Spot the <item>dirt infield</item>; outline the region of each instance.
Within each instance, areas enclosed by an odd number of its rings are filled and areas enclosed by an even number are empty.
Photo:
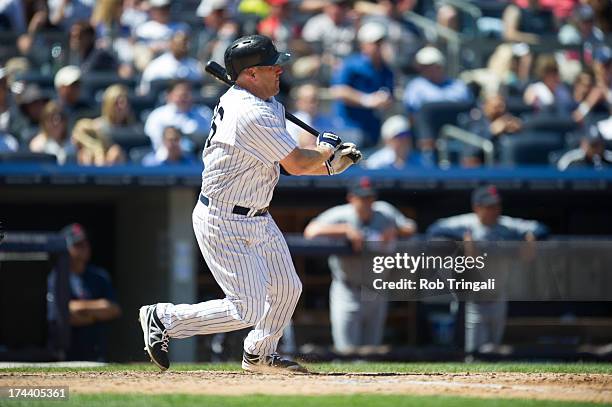
[[[190,394],[227,395],[262,394],[278,395],[282,394],[305,395],[350,394],[360,393],[377,394],[396,394],[462,396],[493,398],[513,398],[587,401],[605,403],[612,403],[612,374],[521,373],[455,373],[425,374],[351,373],[324,373],[304,375],[256,375],[236,372],[202,371],[169,372],[161,373],[125,371],[121,372],[7,373],[0,372],[0,383],[4,386],[16,385],[23,386],[69,386],[71,393],[122,393],[167,394],[179,393]]]

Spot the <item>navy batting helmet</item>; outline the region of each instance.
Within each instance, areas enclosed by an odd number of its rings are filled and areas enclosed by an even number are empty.
[[[282,65],[289,60],[291,54],[278,52],[270,38],[262,35],[250,35],[235,40],[226,50],[224,56],[224,60],[227,73],[231,80],[235,81],[242,70],[249,67],[260,66]]]

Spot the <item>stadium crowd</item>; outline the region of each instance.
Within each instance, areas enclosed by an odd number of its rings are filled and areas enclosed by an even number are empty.
[[[612,162],[612,109],[612,2],[608,0],[455,0],[451,2],[412,0],[181,0],[11,0],[0,3],[0,162],[28,159],[101,166],[131,163],[154,166],[197,162],[208,134],[212,111],[223,86],[204,73],[203,64],[210,59],[222,63],[224,50],[237,37],[257,32],[272,37],[279,48],[294,55],[282,78],[280,99],[299,117],[319,129],[337,132],[344,140],[355,142],[366,151],[364,166],[370,169],[443,166],[479,167],[485,165],[554,165],[561,169],[589,166],[601,169]],[[311,138],[289,123],[288,130],[302,146],[313,143]]]

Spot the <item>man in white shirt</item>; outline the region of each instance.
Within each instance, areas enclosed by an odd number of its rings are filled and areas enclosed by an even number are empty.
[[[182,79],[192,81],[196,81],[202,79],[202,71],[200,63],[195,59],[188,56],[189,46],[189,40],[187,32],[179,31],[172,38],[170,45],[170,50],[153,60],[147,67],[143,73],[139,90],[141,94],[149,94],[151,82],[156,80],[171,79]]]
[[[418,166],[422,165],[418,153],[412,153],[412,135],[409,121],[404,115],[394,115],[386,120],[381,129],[381,136],[385,146],[371,155],[364,164],[367,169],[402,169],[408,166]]]
[[[174,127],[180,130],[183,135],[201,135],[203,141],[209,133],[212,114],[211,109],[206,106],[194,106],[191,92],[192,88],[189,82],[179,80],[172,85],[167,96],[167,104],[159,107],[152,111],[148,117],[145,124],[145,132],[151,139],[152,145],[155,150],[162,148],[163,131],[167,127]],[[183,138],[182,143],[183,150],[190,150],[192,146],[188,144],[189,139]]]
[[[179,31],[189,31],[188,25],[184,23],[170,21],[171,16],[170,11],[171,0],[149,0],[150,7],[149,14],[149,20],[138,27],[135,32],[137,41],[142,42],[152,49],[154,53],[162,52],[168,49],[169,43],[173,35]]]

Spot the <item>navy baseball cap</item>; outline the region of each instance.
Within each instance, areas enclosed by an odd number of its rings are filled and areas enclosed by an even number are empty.
[[[352,182],[350,186],[348,191],[349,193],[359,197],[368,197],[375,196],[377,193],[375,189],[372,185],[371,179],[368,177],[360,177]]]
[[[497,205],[501,203],[501,198],[496,187],[493,185],[488,185],[477,188],[473,191],[472,196],[472,205],[477,206],[486,206]]]
[[[68,246],[72,246],[83,241],[87,240],[87,236],[84,229],[82,225],[78,223],[72,223],[72,224],[65,226],[60,232],[65,238]]]

